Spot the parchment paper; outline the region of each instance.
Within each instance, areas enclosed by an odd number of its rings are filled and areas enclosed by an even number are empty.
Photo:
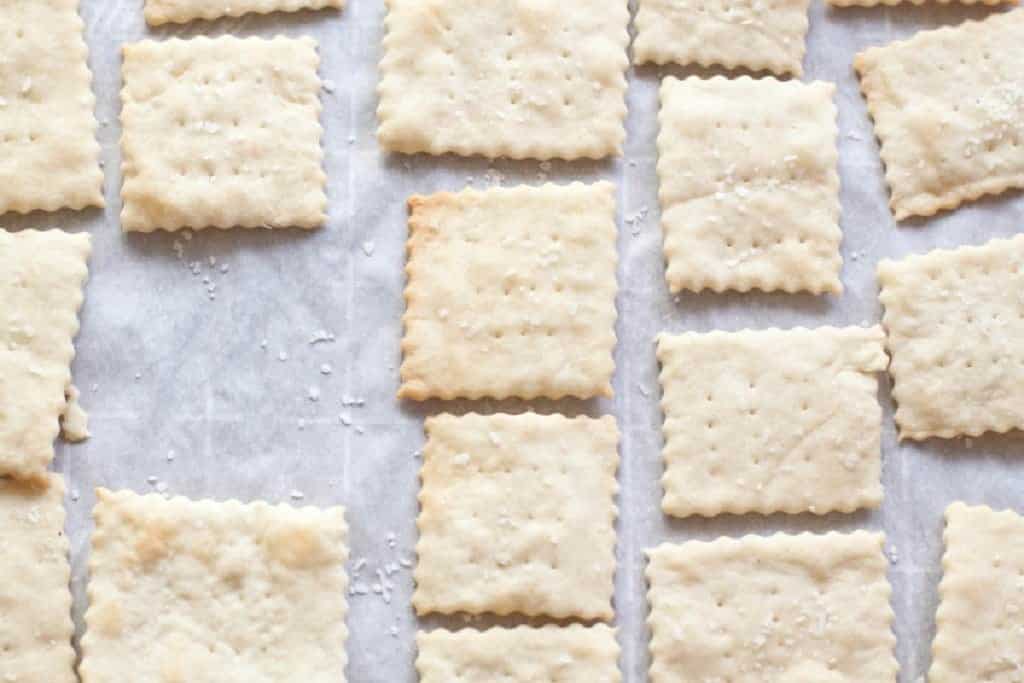
[[[384,8],[382,0],[354,0],[344,11],[274,15],[150,30],[143,23],[141,0],[83,0],[106,177],[106,210],[0,217],[5,228],[56,227],[93,234],[94,251],[74,370],[94,436],[82,445],[60,445],[56,466],[68,479],[75,615],[81,633],[94,486],[215,498],[262,499],[348,507],[355,595],[350,596],[349,681],[414,681],[414,628],[410,597],[422,417],[442,409],[467,410],[467,404],[401,405],[395,401],[404,278],[405,200],[409,194],[501,183],[612,179],[618,184],[621,219],[616,399],[607,402],[533,403],[537,410],[617,414],[623,434],[616,603],[625,681],[645,681],[648,663],[643,550],[661,541],[778,531],[883,528],[889,536],[901,681],[917,681],[928,669],[941,549],[942,509],[956,498],[1024,511],[1024,462],[1018,462],[1020,435],[898,445],[886,380],[883,384],[885,504],[875,513],[668,520],[660,512],[660,410],[653,336],[663,330],[869,323],[880,319],[874,268],[879,258],[986,241],[1024,228],[1024,199],[1019,193],[981,202],[934,219],[895,225],[888,210],[877,147],[850,65],[856,51],[928,28],[986,14],[984,9],[921,7],[831,10],[814,0],[804,77],[838,83],[845,294],[841,298],[758,294],[669,296],[664,280],[655,168],[657,85],[661,75],[693,73],[679,68],[630,69],[627,157],[607,163],[521,163],[382,155],[375,142],[375,92]],[[143,38],[226,34],[262,36],[311,34],[320,41],[324,123],[330,223],[320,231],[216,231],[123,235],[119,226],[120,45]],[[523,404],[482,403],[475,410],[523,409]],[[424,625],[462,626],[463,619],[429,619]]]

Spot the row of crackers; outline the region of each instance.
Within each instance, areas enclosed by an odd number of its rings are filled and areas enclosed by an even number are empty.
[[[901,439],[951,438],[1024,428],[1024,356],[1018,340],[1024,336],[1024,311],[1019,294],[1024,282],[1024,235],[880,263],[878,270],[884,327],[759,330],[661,335],[658,340],[666,434],[666,510],[683,514],[712,513],[728,501],[732,512],[824,512],[878,505],[881,413],[875,398],[878,372],[890,371]],[[610,397],[616,340],[616,222],[613,184],[501,188],[411,198],[400,394],[406,399]],[[42,478],[52,458],[59,417],[65,410],[90,238],[54,231],[0,232],[4,406],[0,474],[28,480]],[[799,482],[816,478],[807,469],[842,466],[828,502]],[[715,484],[716,471],[735,475],[739,462],[715,468],[716,458],[734,458],[743,451],[752,457],[742,487],[727,479]],[[843,453],[842,463],[820,460],[822,450]],[[753,484],[746,507],[736,504],[740,489]],[[697,492],[685,490],[698,474],[702,483]]]
[[[121,224],[125,230],[231,227],[317,227],[328,218],[321,145],[319,60],[313,39],[246,39],[201,37],[189,40],[145,41],[123,47]],[[625,3],[595,8],[589,0],[562,3],[482,4],[469,13],[448,0],[389,2],[378,90],[378,142],[392,152],[545,159],[600,158],[620,153],[623,145],[629,12]],[[838,185],[832,84],[745,78],[664,80],[658,145],[663,225],[672,287],[838,291]],[[1022,51],[1023,11],[1007,11],[980,21],[920,33],[906,41],[869,49],[854,60],[879,138],[896,219],[933,214],[977,197],[1024,185]],[[0,74],[0,138],[8,152],[0,165],[0,212],[103,206],[87,50],[75,0],[17,1],[1,10],[6,67]],[[714,64],[800,75],[808,1],[731,3],[645,1],[637,14],[634,53],[638,61]],[[149,0],[145,8],[151,23],[339,3],[256,0],[226,4]],[[780,273],[791,260],[801,263],[792,279]]]
[[[416,665],[423,683],[513,681],[621,681],[619,643],[611,625],[614,586],[616,430],[614,420],[525,414],[513,416],[439,416],[428,419],[413,603],[418,614],[519,614],[545,619],[586,619],[586,624],[421,630]],[[189,500],[98,489],[89,566],[89,602],[78,670],[82,683],[287,680],[326,683],[346,680],[348,531],[344,509]],[[662,545],[647,551],[651,680],[659,683],[719,680],[895,681],[898,669],[883,534],[862,532],[756,536]],[[1012,680],[1019,654],[1024,517],[956,503],[947,508],[943,569],[930,675],[931,681]],[[19,683],[72,683],[76,680],[62,479],[51,474],[48,488],[40,493],[0,477],[0,605],[0,676]]]

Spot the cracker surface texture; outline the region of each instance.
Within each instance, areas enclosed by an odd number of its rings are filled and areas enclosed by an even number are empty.
[[[75,654],[71,642],[74,628],[71,617],[70,568],[68,558],[68,542],[63,532],[65,517],[63,504],[64,484],[59,475],[49,475],[45,489],[0,477],[0,654],[0,681],[18,683],[76,683],[74,671]]]
[[[342,8],[345,0],[152,0],[145,0],[145,16],[147,23],[154,26],[169,23],[184,23],[199,19],[209,20],[225,17],[238,17],[249,13],[264,14],[275,12],[293,12],[303,10],[315,10],[327,8]]]
[[[921,32],[908,40],[866,50],[858,55],[854,62],[874,125],[890,191],[890,205],[897,221],[914,216],[929,216],[985,195],[997,194],[1012,188],[1024,188],[1024,38],[1024,9],[991,15],[987,20]]]
[[[753,683],[772,681],[827,683],[896,682],[898,667],[894,654],[895,638],[891,630],[893,617],[881,534],[860,531],[851,534],[748,536],[738,539],[721,538],[712,542],[688,542],[681,545],[664,544],[649,551],[648,569],[651,640],[650,683],[706,683],[710,681]]]
[[[781,0],[769,3],[758,0],[639,0],[635,23],[637,33],[633,46],[636,63],[643,63],[722,66],[728,69],[742,68],[753,71],[769,71],[779,75],[802,75],[802,61],[806,50],[805,39],[809,25],[808,16],[809,0]]]
[[[614,361],[617,280],[616,226],[614,186],[608,182],[591,185],[520,187],[415,196],[409,200],[409,228],[406,299],[399,397],[420,400],[431,398],[545,398],[610,396]]]
[[[662,83],[657,144],[660,205],[668,283],[673,292],[684,290],[754,290],[840,294],[841,243],[836,111],[832,99],[836,88],[832,83],[714,77],[710,79],[666,77]]]
[[[995,511],[987,507],[973,507],[957,501],[947,508],[944,538],[946,549],[943,558],[943,577],[939,586],[940,603],[936,615],[936,629],[931,667],[928,677],[929,683],[959,683],[963,681],[983,681],[991,683],[1014,683],[1020,680],[1021,660],[1024,647],[1024,518],[1011,511]]]
[[[552,625],[540,627],[493,628],[483,631],[468,629],[453,631],[440,629],[417,634],[417,667],[420,683],[491,683],[495,681],[528,682],[585,681],[589,683],[620,683],[621,676],[618,666],[619,647],[612,627],[602,624],[587,627],[577,624],[564,627]]]
[[[885,5],[894,6],[902,4],[923,5],[927,4],[950,5],[983,5],[994,6],[1004,4],[1016,4],[1020,0],[826,0],[827,4],[837,7],[873,7]]]
[[[993,240],[984,245],[935,251],[897,261],[883,260],[879,265],[880,300],[884,307],[883,322],[892,359],[889,370],[893,380],[892,394],[896,404],[895,418],[901,439],[950,438],[962,435],[975,436],[987,431],[1000,432],[1024,428],[1024,352],[1019,341],[1024,337],[1024,305],[1019,295],[1024,286],[1024,235],[1008,239]]]
[[[78,0],[4,0],[0,5],[0,43],[3,47],[0,73],[0,214],[10,211],[25,213],[35,210],[79,209],[104,206],[102,187],[103,177],[99,164],[99,147],[96,137],[95,100],[91,87],[91,75],[87,61],[88,51],[83,35],[83,23],[78,13]]]
[[[54,457],[54,441],[60,429],[59,421],[67,402],[65,391],[71,380],[70,365],[74,355],[73,339],[79,329],[78,312],[83,300],[83,285],[88,273],[87,266],[91,243],[88,235],[66,233],[58,230],[9,232],[0,229],[0,476],[45,480],[47,466]]]
[[[393,152],[472,155],[517,158],[600,158],[621,153],[624,131],[629,10],[625,0],[608,3],[591,0],[477,0],[469,12],[460,0],[388,0],[379,84],[378,135],[382,147]]]
[[[849,512],[862,507],[877,507],[881,501],[881,410],[876,398],[878,383],[876,375],[888,366],[881,327],[859,327],[698,333],[659,336],[657,350],[661,373],[665,461],[663,511],[675,516],[788,512]]]
[[[418,555],[413,603],[417,613],[515,613],[558,618],[611,619],[615,555],[616,483],[618,432],[614,418],[568,417],[528,413],[520,415],[441,415],[427,418],[421,477]]]
[[[318,57],[314,39],[203,37],[187,40],[145,41],[124,46],[122,105],[123,203],[121,218],[124,231],[139,231],[243,227],[248,228],[319,227],[326,219],[326,176],[322,168]]]
[[[83,683],[102,683],[131,680],[137,683],[250,683],[254,682],[337,683],[345,679],[347,528],[343,508],[314,509],[255,503],[197,501],[98,489],[90,561],[89,602],[80,671]]]

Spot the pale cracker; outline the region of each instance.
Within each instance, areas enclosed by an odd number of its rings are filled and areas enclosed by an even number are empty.
[[[305,683],[337,683],[345,680],[347,526],[342,508],[315,509],[253,503],[197,501],[98,489],[90,561],[89,599],[80,671],[83,683],[131,680],[135,683],[293,681]]]
[[[58,230],[9,232],[0,229],[0,474],[25,479],[45,479],[47,466],[54,457],[53,443],[59,432],[59,420],[67,403],[65,392],[71,380],[70,365],[75,352],[73,340],[79,328],[78,312],[83,300],[83,285],[88,273],[87,262],[92,246],[87,234],[70,234]]]
[[[326,219],[325,175],[322,163],[317,43],[311,38],[242,39],[229,37],[141,42],[124,46],[123,133],[122,227],[128,231],[152,231],[156,229],[319,227]]]
[[[742,68],[753,71],[770,71],[780,75],[802,75],[802,61],[806,50],[805,39],[809,24],[808,17],[809,0],[640,0],[634,22],[637,34],[633,44],[634,57],[637,63],[665,64],[673,62],[685,65],[694,64],[706,67],[717,65],[730,69]]]
[[[894,6],[902,4],[923,5],[986,5],[991,6],[1016,4],[1020,0],[826,0],[827,4],[837,7],[861,7]]]
[[[10,211],[25,213],[34,210],[53,211],[62,208],[79,209],[104,206],[94,110],[95,104],[81,18],[78,14],[78,0],[4,0],[0,5],[0,43],[4,48],[0,60],[0,167],[0,214]]]
[[[993,240],[984,245],[950,250],[938,250],[897,261],[884,260],[879,264],[880,300],[884,307],[883,324],[887,331],[893,383],[892,395],[896,403],[895,419],[902,438],[921,440],[930,437],[974,436],[989,431],[1000,432],[1024,428],[1024,353],[1020,341],[1024,336],[1024,306],[1019,295],[1024,288],[1024,235],[1005,240]]]
[[[851,534],[751,536],[660,546],[649,551],[648,569],[651,640],[650,683],[705,683],[713,680],[734,683],[763,683],[768,680],[791,683],[896,683],[898,666],[894,653],[895,638],[891,630],[893,617],[882,534],[859,531]]]
[[[997,194],[1012,188],[1024,188],[1024,78],[1024,9],[993,15],[981,22],[968,21],[959,26],[921,32],[908,40],[866,50],[853,61],[874,123],[891,195],[890,204],[897,221],[913,216],[928,216],[987,194]]]
[[[602,181],[594,185],[517,187],[411,197],[410,201],[405,327],[399,397],[419,400],[430,398],[546,398],[611,396],[612,390],[617,254],[614,186]]]
[[[877,507],[881,501],[881,409],[876,398],[878,383],[876,375],[888,366],[881,327],[857,327],[698,333],[658,336],[657,356],[661,364],[662,404],[664,415],[664,512],[675,516],[788,512],[849,512],[862,507]]]
[[[427,418],[421,477],[418,554],[413,601],[416,612],[521,614],[559,618],[611,619],[615,557],[616,481],[618,432],[614,418],[569,417],[528,413],[519,415],[441,415]]]
[[[474,155],[517,158],[599,158],[621,153],[624,137],[625,103],[629,9],[624,0],[609,3],[592,0],[534,0],[530,1],[478,0],[469,12],[461,0],[389,0],[379,82],[378,135],[382,147],[393,152]]]
[[[498,680],[513,683],[567,682],[574,681],[593,683],[619,683],[622,677],[618,666],[619,648],[613,628],[603,624],[588,626],[573,624],[565,627],[552,625],[540,627],[492,628],[482,631],[464,629],[453,632],[441,629],[416,634],[418,652],[416,663],[420,683],[493,683]]]
[[[74,628],[71,617],[70,569],[68,558],[68,542],[64,534],[63,479],[58,475],[48,475],[48,487],[41,489],[0,477],[0,681],[23,683],[75,683],[77,679],[74,673],[75,654],[71,642]]]
[[[830,83],[715,77],[710,79],[666,77],[661,86],[657,164],[667,278],[671,290],[779,290],[840,294],[841,243],[836,112],[832,99],[836,87]]]
[[[302,10],[316,10],[328,8],[343,8],[345,0],[162,0],[145,0],[144,12],[147,23],[154,26],[169,23],[185,23],[198,19],[211,20],[223,17],[239,17],[248,13],[265,14],[273,12],[294,12]]]
[[[996,512],[987,507],[972,507],[956,501],[946,509],[945,548],[942,564],[943,577],[939,585],[940,603],[937,612],[932,662],[928,677],[929,683],[958,683],[968,681],[995,683],[1018,683],[1024,666],[1024,518],[1011,511]]]

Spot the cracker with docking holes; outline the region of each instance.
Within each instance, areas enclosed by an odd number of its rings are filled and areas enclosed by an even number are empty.
[[[936,615],[936,629],[931,667],[928,676],[929,683],[958,683],[962,681],[985,681],[993,683],[1013,683],[1019,680],[1024,646],[1024,518],[1012,511],[996,511],[984,506],[969,506],[956,501],[948,507],[945,514],[943,576],[939,586],[939,604]]]
[[[342,8],[345,0],[157,0],[145,0],[145,18],[148,24],[155,26],[170,23],[184,23],[199,19],[211,20],[224,17],[239,17],[249,13],[266,14],[273,12],[294,12],[302,10],[317,10],[327,8]]]
[[[419,534],[413,603],[417,613],[487,613],[606,620],[613,618],[611,601],[614,589],[618,430],[614,419],[525,413],[520,415],[440,415],[427,418],[420,493]]]
[[[469,12],[459,0],[388,0],[378,94],[378,137],[382,147],[393,152],[546,159],[600,158],[620,154],[625,136],[625,104],[629,10],[625,0],[608,3],[591,0],[477,0]]]
[[[141,231],[241,227],[250,228],[319,227],[326,219],[325,175],[322,162],[317,42],[310,38],[241,39],[227,36],[214,39],[202,37],[188,40],[148,41],[125,45],[122,121],[123,185],[122,228],[127,231]]]
[[[895,638],[891,629],[893,618],[882,534],[859,531],[851,534],[748,536],[739,539],[723,538],[710,542],[691,541],[680,545],[663,544],[649,551],[648,571],[651,639],[650,683],[705,683],[710,680],[743,683],[778,681],[826,683],[897,682],[898,665],[894,655]]]
[[[65,392],[71,381],[70,365],[75,353],[73,340],[79,328],[78,312],[83,300],[83,286],[88,273],[87,262],[91,248],[91,238],[85,234],[70,234],[59,230],[8,232],[0,229],[0,476],[45,480],[47,467],[54,457],[54,443],[60,428],[59,421],[68,403]]]
[[[104,206],[102,191],[103,176],[99,163],[100,150],[96,137],[95,98],[91,89],[91,74],[87,63],[88,51],[83,35],[83,23],[78,13],[79,0],[5,0],[0,6],[0,42],[3,46],[0,71],[0,214],[10,211],[25,213],[35,210],[79,209]]]
[[[2,610],[0,621],[0,681],[50,683],[75,683],[77,679],[74,673],[75,654],[71,642],[74,626],[71,618],[70,567],[68,557],[69,544],[64,534],[65,512],[63,502],[65,487],[60,475],[48,475],[46,484],[41,487],[0,477],[0,606]]]
[[[254,503],[200,501],[98,489],[90,561],[89,600],[80,671],[83,683],[132,680],[138,683],[165,683],[169,681],[215,681],[226,683],[261,681],[301,681],[305,683],[337,683],[345,680],[347,528],[343,508],[316,509]]]
[[[602,182],[593,185],[571,184],[473,190],[410,198],[406,302],[399,397],[417,400],[432,398],[545,398],[610,396],[614,359],[617,281],[615,197],[613,184]]]
[[[769,71],[779,75],[802,75],[802,61],[806,50],[805,39],[809,24],[808,17],[809,0],[639,0],[635,20],[636,36],[633,46],[636,63],[674,63],[707,67],[719,65],[729,69],[741,68],[751,71]]]
[[[983,245],[935,251],[897,261],[883,260],[877,267],[888,349],[892,358],[889,370],[893,380],[892,396],[896,404],[895,418],[901,439],[947,438],[1024,428],[1024,353],[1019,340],[1024,337],[1024,306],[1018,293],[1024,288],[1024,235],[1008,239],[995,239]]]
[[[967,21],[961,25],[920,32],[909,39],[860,52],[854,63],[880,145],[880,150],[891,195],[890,204],[896,219],[932,215],[986,195],[998,194],[1012,188],[1024,188],[1024,78],[1024,9],[995,14],[982,21]]]
[[[832,100],[836,87],[830,83],[715,77],[710,79],[666,77],[661,86],[660,130],[657,137],[659,194],[668,284],[671,290],[801,291],[840,294],[841,243],[836,111]]]
[[[568,626],[547,625],[540,627],[492,628],[482,631],[467,629],[452,631],[441,629],[418,633],[416,665],[421,683],[449,683],[457,680],[463,683],[491,683],[498,680],[522,682],[531,681],[586,681],[590,683],[620,683],[621,675],[618,665],[619,648],[614,629],[604,624],[589,626],[573,624]]]
[[[659,335],[657,351],[661,372],[664,442],[663,511],[675,516],[788,512],[849,512],[864,507],[875,508],[881,503],[881,409],[877,401],[878,375],[887,365],[882,328],[874,327],[776,329]]]

